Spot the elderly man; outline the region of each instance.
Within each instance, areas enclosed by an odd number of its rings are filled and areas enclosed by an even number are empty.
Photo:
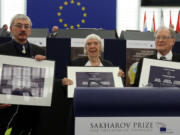
[[[59,28],[58,26],[53,26],[52,29],[52,33],[50,33],[49,37],[51,38],[55,38],[57,36]]]
[[[175,33],[173,29],[165,27],[166,26],[162,26],[160,27],[159,27],[155,33],[155,39],[156,53],[153,55],[145,57],[148,58],[155,59],[166,60],[171,61],[180,62],[180,55],[176,54],[172,52],[172,49],[175,43]],[[138,86],[139,84],[140,77],[142,66],[143,59],[141,59],[138,65],[137,70],[135,82],[134,86]]]
[[[10,30],[13,36],[13,37],[12,41],[0,45],[0,54],[2,55],[6,55],[24,57],[34,58],[39,61],[42,60],[46,59],[45,55],[45,51],[40,47],[28,42],[27,38],[31,33],[32,24],[30,18],[27,16],[23,14],[18,14],[13,17],[11,22],[10,25]],[[0,104],[0,134],[4,134],[7,129],[12,129],[13,134],[29,134],[34,131],[33,130],[33,126],[34,126],[36,122],[32,120],[37,120],[36,117],[38,117],[38,108],[34,107],[21,106],[15,105]]]
[[[0,54],[7,55],[15,56],[30,57],[35,57],[36,60],[43,60],[47,58],[43,55],[45,55],[45,51],[42,48],[35,45],[31,43],[29,43],[27,39],[30,34],[31,34],[31,30],[32,24],[30,18],[22,14],[17,14],[12,20],[10,26],[10,30],[13,36],[13,40],[9,42],[5,43],[0,46]]]

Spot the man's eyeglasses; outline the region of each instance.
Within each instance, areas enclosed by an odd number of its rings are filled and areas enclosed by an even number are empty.
[[[166,40],[168,39],[172,37],[168,36],[165,36],[159,37],[160,36],[156,37],[155,36],[155,40],[161,40],[159,39]]]
[[[16,28],[20,28],[24,27],[26,29],[30,29],[32,27],[28,24],[15,24],[14,26],[18,27]]]

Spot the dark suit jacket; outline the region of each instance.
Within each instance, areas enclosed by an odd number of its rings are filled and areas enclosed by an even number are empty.
[[[11,41],[0,45],[0,54],[3,55],[17,56],[21,56],[17,51],[14,45],[13,46],[13,41]],[[40,47],[31,43],[29,43],[30,55],[30,57],[34,57],[35,55],[42,54],[40,55],[45,55],[45,50],[44,50]]]
[[[18,134],[22,133],[22,135],[28,134],[32,129],[32,135],[35,130],[36,124],[38,120],[40,107],[32,106],[25,106],[21,105],[20,107],[19,105],[19,110],[17,114],[14,118],[10,125],[10,128],[12,125],[13,129],[13,134]],[[0,109],[0,135],[5,133],[6,128],[8,123],[12,117],[16,110],[17,106],[18,105],[12,105],[11,107],[4,109]],[[21,56],[16,49],[13,43],[13,41],[11,41],[0,45],[0,54],[2,55]],[[45,55],[45,51],[42,48],[30,43],[29,42],[30,56],[31,57],[33,57],[38,54]]]
[[[139,63],[137,67],[137,71],[135,79],[135,82],[133,86],[136,87],[140,86],[139,85],[140,78],[141,74],[142,67],[143,59],[140,59]],[[180,55],[178,54],[173,54],[172,61],[176,62],[180,62]],[[153,59],[157,59],[157,52],[155,55],[151,55],[146,57],[147,58]]]
[[[88,57],[84,57],[75,59],[71,62],[71,66],[85,66],[85,65],[88,61],[89,60]],[[102,59],[101,60],[101,64],[102,62],[103,66],[113,66],[113,65],[110,61]]]
[[[50,33],[48,37],[51,38],[56,38],[58,34],[57,31],[54,35],[54,33]]]

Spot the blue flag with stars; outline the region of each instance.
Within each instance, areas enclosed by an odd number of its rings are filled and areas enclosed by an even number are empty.
[[[27,14],[31,19],[32,20],[33,28],[50,28],[50,30],[53,25],[57,25],[61,28],[67,29],[67,28],[71,29],[84,28],[100,28],[105,29],[112,30],[116,28],[116,0],[27,0]]]

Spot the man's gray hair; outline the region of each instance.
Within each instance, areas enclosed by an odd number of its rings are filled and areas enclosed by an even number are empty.
[[[175,39],[176,38],[176,34],[174,30],[171,28],[169,28],[165,26],[161,26],[155,31],[154,36],[155,38],[157,34],[160,30],[168,30],[170,34],[170,37]]]
[[[102,44],[102,40],[101,37],[95,34],[91,34],[89,35],[85,38],[85,42],[84,53],[87,54],[86,45],[88,40],[92,39],[96,39],[100,44],[100,50],[102,53],[103,49],[101,48],[103,48]]]
[[[16,14],[12,19],[10,25],[11,27],[13,25],[15,20],[20,19],[24,19],[29,21],[30,23],[30,27],[32,27],[32,23],[30,19],[27,15],[21,14]]]

